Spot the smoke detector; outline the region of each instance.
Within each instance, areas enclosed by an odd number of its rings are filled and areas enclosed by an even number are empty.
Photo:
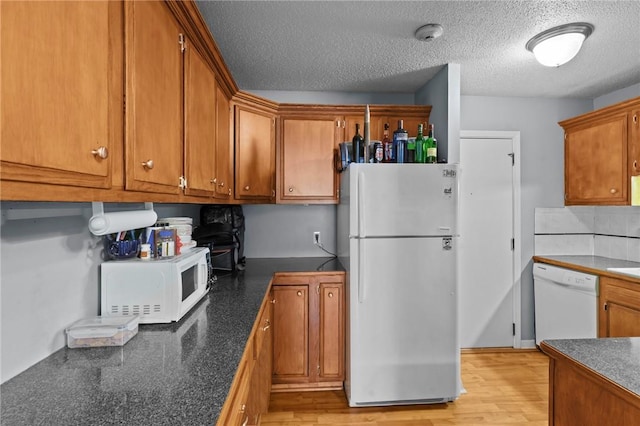
[[[438,24],[427,24],[417,29],[415,33],[415,38],[421,41],[430,41],[439,37],[443,34],[443,27]]]

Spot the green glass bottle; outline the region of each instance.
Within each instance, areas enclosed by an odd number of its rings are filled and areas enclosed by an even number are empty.
[[[425,153],[425,149],[424,144],[425,140],[423,136],[423,124],[418,124],[417,136],[415,140],[416,149],[415,156],[415,163],[424,163],[426,158]]]
[[[437,141],[434,135],[434,125],[429,123],[429,128],[428,137],[425,144],[426,148],[426,163],[437,163]]]

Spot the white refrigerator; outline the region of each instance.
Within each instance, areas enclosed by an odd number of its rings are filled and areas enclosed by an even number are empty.
[[[347,272],[347,355],[345,389],[351,407],[449,402],[454,400],[461,394],[458,316],[457,258],[459,250],[457,229],[459,168],[455,164],[351,164],[342,176],[338,220],[338,255]]]

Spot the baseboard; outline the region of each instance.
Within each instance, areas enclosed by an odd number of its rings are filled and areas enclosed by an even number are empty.
[[[534,343],[533,346],[524,346],[520,348],[506,347],[500,347],[478,348],[465,348],[461,349],[461,354],[467,354],[490,353],[529,352],[538,351],[540,350],[535,346],[535,341],[530,341]]]

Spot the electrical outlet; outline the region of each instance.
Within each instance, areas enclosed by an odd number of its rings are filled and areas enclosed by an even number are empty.
[[[320,242],[320,233],[319,231],[315,231],[313,234],[314,242],[315,245],[318,245]]]

